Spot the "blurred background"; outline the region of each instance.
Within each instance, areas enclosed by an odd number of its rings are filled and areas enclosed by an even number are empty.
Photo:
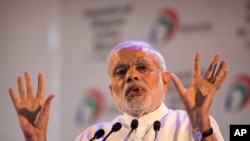
[[[107,73],[106,60],[110,50],[119,42],[127,40],[142,40],[153,44],[164,56],[169,71],[175,73],[183,82],[185,86],[189,86],[191,81],[193,58],[196,51],[201,51],[201,67],[203,72],[206,70],[214,53],[221,53],[221,59],[226,59],[228,63],[229,75],[222,86],[214,97],[210,113],[217,120],[225,140],[229,141],[229,124],[250,124],[250,67],[249,63],[250,57],[250,0],[206,0],[202,1],[188,0],[119,0],[45,0],[41,1],[27,0],[0,0],[0,130],[0,141],[7,141],[22,140],[23,136],[19,127],[15,110],[11,102],[7,88],[12,87],[17,90],[16,76],[23,76],[23,71],[29,71],[32,76],[35,89],[37,85],[37,76],[39,72],[44,72],[46,79],[46,94],[55,93],[57,95],[52,104],[47,137],[49,141],[71,141],[87,127],[94,123],[113,120],[119,114],[114,105],[108,88],[109,82]],[[164,101],[171,109],[182,109],[176,89],[171,85]]]

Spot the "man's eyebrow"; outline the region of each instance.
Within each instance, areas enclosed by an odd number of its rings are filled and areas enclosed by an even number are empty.
[[[122,63],[117,63],[114,67],[113,66],[111,71],[114,71],[118,69],[119,68],[123,67],[127,67],[127,65]]]

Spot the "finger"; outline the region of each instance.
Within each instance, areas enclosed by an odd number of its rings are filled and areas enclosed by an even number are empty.
[[[20,109],[19,108],[19,103],[20,103],[17,97],[16,96],[16,95],[13,89],[11,88],[9,88],[9,93],[13,104],[16,110]]]
[[[24,86],[22,77],[20,76],[18,76],[17,79],[18,86],[19,96],[21,100],[21,101],[27,98],[27,94],[26,94]]]
[[[180,96],[184,96],[185,92],[186,94],[186,89],[184,87],[182,83],[179,79],[175,74],[171,73],[171,75],[170,76],[177,90],[180,95]]]
[[[213,77],[215,81],[213,83],[216,88],[219,89],[220,85],[224,82],[225,77],[227,76],[227,71],[226,73],[227,70],[226,69],[227,61],[225,60],[224,59],[221,63],[219,68],[215,76]]]
[[[226,69],[227,63],[226,59],[225,61],[224,59],[220,64],[219,68],[215,76],[217,80],[218,79],[223,75],[223,74]]]
[[[54,94],[50,94],[46,99],[44,105],[43,107],[42,105],[42,109],[40,113],[39,112],[39,116],[36,117],[38,117],[35,122],[37,127],[42,130],[45,130],[46,132],[48,119],[49,117],[49,112],[52,99],[56,96]]]
[[[24,73],[25,77],[27,90],[27,94],[28,98],[34,98],[34,91],[31,78],[29,72],[26,72]]]
[[[200,52],[196,52],[194,60],[193,73],[193,80],[200,77]]]
[[[45,101],[43,109],[41,114],[49,114],[49,111],[52,99],[57,95],[54,94],[50,94]]]
[[[42,98],[44,98],[45,89],[45,85],[44,76],[42,73],[39,73],[38,76],[38,84],[37,97]]]
[[[212,59],[211,63],[207,71],[204,76],[205,79],[211,79],[213,77],[217,64],[217,63],[219,59],[219,54],[215,54]]]
[[[215,83],[215,87],[218,89],[222,83],[223,83],[225,79],[228,74],[228,70],[225,70],[220,78],[221,79],[218,79]]]

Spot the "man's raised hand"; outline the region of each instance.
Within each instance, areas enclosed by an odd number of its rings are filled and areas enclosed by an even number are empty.
[[[38,74],[38,86],[36,96],[35,94],[30,75],[28,72],[24,72],[24,76],[25,82],[21,76],[18,76],[17,79],[19,98],[18,97],[13,88],[9,88],[9,93],[13,104],[16,110],[20,126],[25,138],[25,140],[34,141],[45,141],[46,139],[46,132],[49,116],[50,103],[55,96],[54,94],[50,94],[46,99],[44,99],[45,91],[45,79],[43,74],[41,73]]]

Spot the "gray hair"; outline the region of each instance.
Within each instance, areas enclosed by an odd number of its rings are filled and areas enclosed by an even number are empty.
[[[114,54],[115,53],[120,50],[124,48],[136,47],[140,47],[144,49],[150,50],[152,53],[156,55],[159,60],[159,64],[161,71],[166,72],[164,71],[168,71],[167,70],[164,58],[163,57],[153,46],[146,42],[142,41],[129,40],[129,41],[122,42],[115,46],[111,51],[108,58],[108,65],[109,65],[112,58]]]

